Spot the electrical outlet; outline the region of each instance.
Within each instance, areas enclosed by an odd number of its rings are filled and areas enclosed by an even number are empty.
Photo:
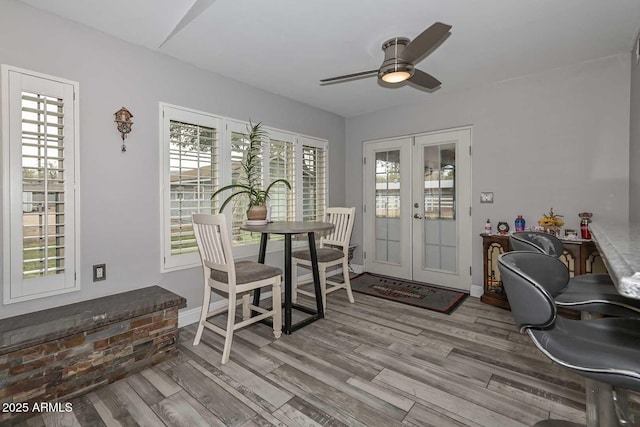
[[[106,279],[106,264],[96,264],[98,265],[93,265],[93,282],[101,281]]]

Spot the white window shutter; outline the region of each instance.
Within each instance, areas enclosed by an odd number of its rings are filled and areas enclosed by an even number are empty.
[[[219,151],[220,119],[214,116],[163,105],[163,154],[165,158],[163,174],[164,185],[163,200],[163,270],[199,265],[200,261],[192,225],[191,214],[196,213],[216,213],[217,209],[216,200],[212,200],[211,196],[219,186]]]
[[[326,141],[318,140],[306,137],[300,137],[299,141],[301,145],[302,155],[301,175],[302,197],[302,221],[322,221],[326,207],[327,195],[327,152]]]
[[[9,303],[53,295],[80,289],[76,279],[78,246],[77,186],[77,101],[74,96],[78,88],[77,83],[3,65],[3,121],[6,125],[3,150],[4,167],[11,172],[5,183],[5,210],[8,214],[4,223],[5,249],[5,267],[4,302]]]

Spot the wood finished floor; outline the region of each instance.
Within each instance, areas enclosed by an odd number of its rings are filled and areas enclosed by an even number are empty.
[[[22,425],[33,426],[328,426],[437,426],[530,426],[548,417],[585,422],[584,387],[580,377],[550,362],[514,327],[510,312],[482,304],[477,298],[469,298],[450,316],[355,293],[356,304],[349,304],[343,291],[329,294],[326,318],[275,341],[269,327],[258,323],[235,333],[230,362],[220,365],[222,338],[206,329],[200,346],[192,346],[195,324],[180,330],[180,357],[73,400],[73,413],[47,414],[29,419]]]

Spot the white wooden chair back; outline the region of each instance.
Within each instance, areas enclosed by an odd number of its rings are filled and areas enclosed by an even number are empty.
[[[330,222],[336,227],[328,234],[322,237],[320,243],[320,247],[324,247],[326,245],[339,246],[346,256],[348,255],[348,249],[351,237],[355,216],[355,207],[350,208],[340,207],[328,207],[324,215],[324,222]]]
[[[229,286],[234,286],[236,282],[235,268],[225,214],[219,214],[215,215],[207,214],[193,214],[192,217],[194,233],[205,272],[206,277],[210,277],[211,269],[226,272]]]
[[[199,323],[194,339],[193,346],[199,344],[204,328],[209,329],[225,337],[221,363],[225,364],[229,360],[234,331],[269,317],[273,317],[273,330],[275,338],[280,338],[282,326],[281,309],[281,273],[279,269],[252,262],[243,264],[249,265],[248,270],[241,271],[241,276],[248,272],[257,276],[255,280],[244,280],[248,277],[242,276],[241,283],[237,284],[236,266],[233,259],[231,243],[225,215],[193,214],[192,219],[193,228],[203,266],[204,280],[204,292]],[[273,308],[267,309],[250,303],[250,292],[264,286],[271,286],[272,292]],[[211,294],[215,291],[226,292],[227,304],[210,310]],[[207,319],[226,312],[227,318],[225,329]],[[238,304],[242,305],[242,322],[236,322],[236,310]],[[212,274],[212,269],[227,275],[224,279],[221,274]]]

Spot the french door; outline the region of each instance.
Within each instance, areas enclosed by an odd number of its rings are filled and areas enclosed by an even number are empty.
[[[471,284],[470,268],[471,262],[471,226],[470,205],[471,169],[470,148],[471,130],[466,128],[365,143],[364,178],[364,227],[365,271],[386,275],[436,284],[468,291]]]

